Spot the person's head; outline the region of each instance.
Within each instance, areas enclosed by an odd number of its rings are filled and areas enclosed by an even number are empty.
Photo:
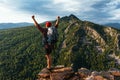
[[[46,27],[51,27],[52,25],[52,23],[48,21],[46,23]]]

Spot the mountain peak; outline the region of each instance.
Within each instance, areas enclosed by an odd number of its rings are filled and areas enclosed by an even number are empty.
[[[76,17],[74,14],[70,14],[69,17]]]
[[[61,18],[61,20],[65,21],[69,21],[76,22],[74,21],[79,21],[81,20],[74,15],[72,14],[68,15],[70,16],[65,16]]]
[[[71,14],[70,13],[69,18],[79,20],[75,15]]]

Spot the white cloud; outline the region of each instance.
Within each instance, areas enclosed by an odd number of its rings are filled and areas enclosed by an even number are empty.
[[[0,4],[0,12],[1,10],[0,15],[0,23],[13,22],[13,23],[20,22],[33,22],[31,18],[31,17],[33,14],[23,11],[22,11],[16,8],[19,8],[17,7],[18,5],[22,5],[23,4],[19,4],[15,2],[12,2],[14,1],[8,2],[11,0],[2,0]],[[45,21],[49,18],[43,16],[37,15],[36,16],[36,20],[37,19],[39,23],[40,21],[40,23]],[[16,4],[17,6],[15,6]]]
[[[111,16],[106,19],[110,22],[119,22],[120,18],[120,0],[112,0],[108,3],[106,3],[106,7],[102,10],[109,15]]]
[[[120,9],[114,9],[116,10],[112,10],[109,14],[111,14],[112,17],[108,19],[113,20],[120,20]]]
[[[78,17],[83,20],[88,20],[93,21],[99,23],[105,22],[106,19],[106,22],[110,21],[114,21],[120,20],[120,5],[120,0],[111,0],[107,1],[103,0],[91,0],[93,1],[87,0],[14,0],[16,1],[8,0],[0,0],[0,18],[0,23],[3,22],[32,22],[31,17],[34,13],[35,14],[37,19],[39,22],[43,22],[47,20],[55,19],[55,17],[59,15],[62,16],[66,16],[70,14],[74,14]]]
[[[114,0],[112,1],[108,2],[110,3],[106,3],[106,8],[105,6],[104,11],[107,11],[105,12],[110,11],[111,11],[115,9],[116,9],[117,6],[120,5],[120,0]]]
[[[30,16],[28,14],[24,14],[21,12],[12,10],[10,7],[5,5],[5,6],[0,7],[0,12],[1,10],[0,15],[0,19],[1,17],[0,22],[0,23],[5,22],[21,22],[22,20],[27,21],[29,22],[30,20],[26,18],[26,17]]]
[[[4,7],[0,7],[1,12],[0,13],[0,23],[9,22],[14,22],[12,23],[21,22],[33,22],[31,18],[32,14],[20,12],[21,11],[14,11]],[[41,22],[39,23],[46,21],[47,19],[47,18],[42,16],[36,15],[36,20],[37,18],[38,22]]]
[[[92,5],[96,3],[97,2],[99,2],[99,0],[92,0],[94,1],[86,0],[53,0],[53,4],[55,4],[55,5],[60,7],[58,8],[60,8],[64,11],[74,12],[78,12],[83,11],[81,12],[91,11],[95,9],[91,7],[93,6]]]
[[[120,0],[112,0],[108,3],[106,4],[109,6],[114,6],[119,5],[120,1]]]
[[[56,6],[62,7],[62,10],[65,11],[72,12],[70,11],[74,12],[80,10],[78,9],[79,7],[80,6],[78,1],[77,0],[71,1],[73,0],[53,0],[53,2]],[[59,6],[59,5],[60,5],[61,6]]]

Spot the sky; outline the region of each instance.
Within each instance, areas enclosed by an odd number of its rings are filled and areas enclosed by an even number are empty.
[[[107,23],[120,23],[120,0],[0,0],[0,23],[6,23],[10,22],[14,23],[21,22],[28,22],[32,23],[33,22],[31,18],[32,15],[35,15],[36,20],[40,23],[51,20],[55,20],[57,16],[63,17],[65,16],[69,16],[70,14],[74,14],[76,16],[81,20],[85,20],[93,22],[102,24]]]

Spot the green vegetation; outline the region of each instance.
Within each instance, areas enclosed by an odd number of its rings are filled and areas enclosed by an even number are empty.
[[[106,27],[89,22],[83,21],[78,20],[74,15],[70,15],[69,17],[64,17],[60,19],[60,24],[58,29],[59,33],[59,40],[57,44],[56,45],[56,49],[52,54],[53,61],[53,65],[59,65],[61,64],[67,66],[71,66],[73,67],[75,71],[79,68],[81,67],[85,67],[92,70],[99,70],[97,71],[103,70],[107,70],[110,68],[117,67],[115,68],[120,68],[120,67],[116,64],[114,59],[109,57],[108,55],[112,53],[114,53],[118,56],[120,56],[120,51],[116,48],[118,44],[118,42],[117,44],[118,39],[115,39],[116,35],[111,36],[110,33],[109,33],[104,30],[108,27]],[[37,29],[33,26],[27,26],[29,27],[16,28],[12,29],[0,30],[0,80],[35,80],[37,75],[42,68],[46,67],[46,60],[44,56],[44,49],[42,45],[42,36],[38,29]],[[91,31],[86,30],[86,27],[90,27],[93,31],[95,31],[99,34],[98,37],[103,39],[105,41],[105,45],[103,47],[101,46],[102,44],[98,42],[97,41],[101,41],[95,37],[92,37],[89,32]],[[114,32],[113,33],[119,34],[120,32],[119,30],[112,28]],[[71,24],[72,23],[73,23],[68,30],[66,34],[65,32],[66,28]],[[97,46],[102,47],[103,50],[104,51],[98,51]],[[63,47],[63,42],[65,42],[64,44],[67,47]],[[44,26],[44,23],[40,25]],[[54,20],[53,23],[54,25]]]
[[[26,27],[24,28],[19,28],[15,29],[5,30],[0,31],[1,36],[2,36],[0,40],[0,70],[0,76],[1,74],[0,80],[22,80],[26,79],[31,80],[29,79],[33,80],[35,78],[32,76],[36,76],[36,75],[39,71],[41,68],[45,67],[45,61],[43,53],[43,49],[42,47],[40,37],[41,39],[41,35],[38,30],[32,27]],[[36,72],[33,71],[37,70],[36,71]]]

